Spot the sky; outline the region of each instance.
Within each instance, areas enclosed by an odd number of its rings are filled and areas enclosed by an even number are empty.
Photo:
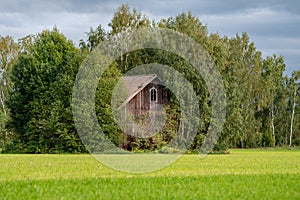
[[[50,1],[32,0],[0,0],[0,35],[4,36],[8,35],[13,36],[16,40],[30,34],[35,34],[40,32],[45,29],[51,29],[55,25],[67,38],[72,39],[76,45],[80,39],[85,39],[90,27],[96,28],[100,23],[106,30],[110,29],[107,25],[112,18],[114,13],[119,6],[125,3],[146,15],[149,19],[158,21],[159,19],[175,16],[181,13],[190,11],[199,18],[202,24],[206,25],[210,33],[218,33],[222,36],[234,37],[238,33],[247,32],[251,41],[255,43],[257,50],[261,51],[264,57],[275,54],[284,56],[286,65],[286,75],[290,75],[293,70],[300,70],[300,0],[184,0],[155,0],[151,1],[135,0],[130,1],[112,0],[54,0]]]

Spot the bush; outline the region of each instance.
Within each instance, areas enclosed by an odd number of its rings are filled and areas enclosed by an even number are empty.
[[[275,142],[272,136],[272,133],[270,132],[264,132],[262,135],[262,147],[273,147],[275,146]]]

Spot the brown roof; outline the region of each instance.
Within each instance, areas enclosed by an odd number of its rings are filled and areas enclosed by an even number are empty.
[[[128,94],[125,101],[124,101],[120,107],[124,106],[126,104],[137,94],[142,90],[150,83],[155,79],[157,78],[157,75],[155,74],[149,74],[145,75],[122,76],[122,80],[126,87],[127,94]]]

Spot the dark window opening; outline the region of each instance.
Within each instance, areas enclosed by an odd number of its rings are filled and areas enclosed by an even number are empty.
[[[157,102],[157,89],[153,88],[151,89],[150,90],[150,101],[153,102]]]

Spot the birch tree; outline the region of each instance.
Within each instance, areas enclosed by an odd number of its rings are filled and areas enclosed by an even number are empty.
[[[295,110],[297,105],[297,101],[296,101],[299,91],[299,82],[298,82],[300,78],[300,71],[294,71],[290,80],[290,86],[291,96],[290,96],[292,108],[291,113],[290,130],[289,143],[289,147],[291,147],[292,143],[293,131],[293,127],[295,114]]]
[[[263,75],[265,86],[265,91],[268,101],[267,111],[270,118],[270,120],[269,127],[272,134],[273,141],[275,142],[276,140],[276,131],[277,127],[275,121],[277,121],[279,116],[280,108],[283,104],[282,98],[285,98],[283,94],[283,73],[285,69],[285,66],[283,57],[281,56],[277,57],[275,54],[271,57],[267,57],[263,62]]]
[[[0,110],[0,151],[6,148],[4,147],[11,142],[13,137],[13,133],[9,131],[6,127],[7,120],[8,120],[9,116],[8,107],[7,109],[6,103],[8,95],[11,90],[12,86],[11,76],[10,76],[13,65],[19,53],[19,46],[18,44],[14,42],[13,38],[9,36],[5,36],[5,37],[0,36],[0,105],[1,103]]]
[[[7,96],[10,91],[12,87],[12,82],[10,78],[10,75],[13,64],[17,57],[19,52],[19,46],[18,44],[14,42],[13,38],[9,36],[4,37],[0,36],[0,95],[1,111],[3,112],[5,117],[7,117],[7,113],[8,113],[5,103]]]

